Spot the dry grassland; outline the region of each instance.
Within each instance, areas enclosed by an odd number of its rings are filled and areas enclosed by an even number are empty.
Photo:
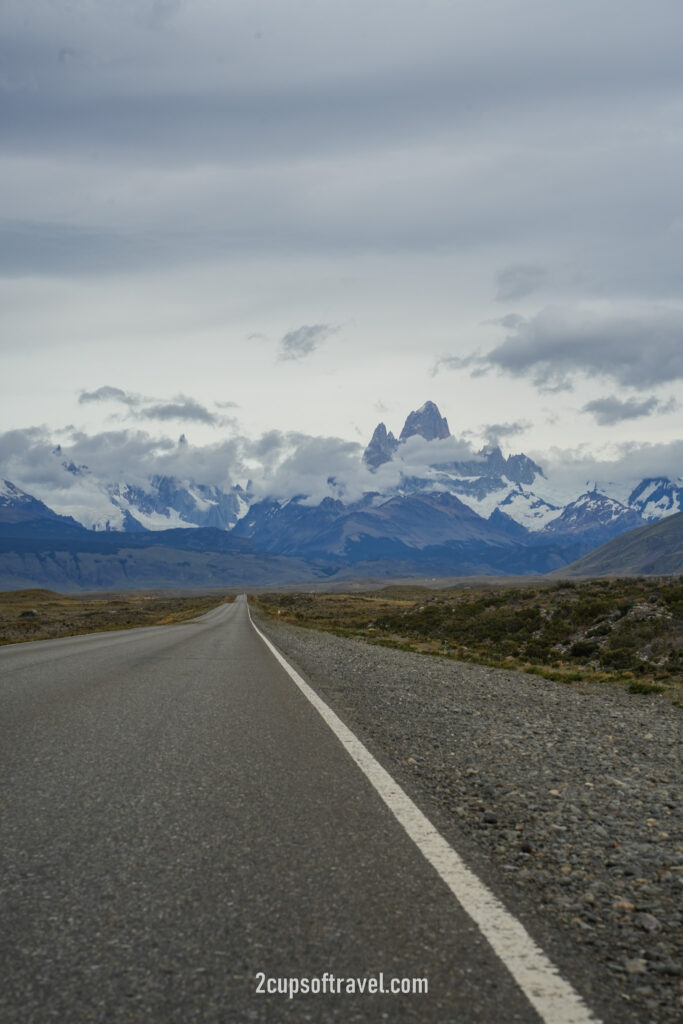
[[[213,595],[173,596],[140,592],[69,596],[42,589],[32,589],[4,592],[0,593],[0,644],[6,644],[142,626],[177,623],[197,617],[221,603],[234,600],[233,596]]]

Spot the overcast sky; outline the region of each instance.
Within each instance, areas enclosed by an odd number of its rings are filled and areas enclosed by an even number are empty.
[[[436,401],[454,433],[476,444],[498,439],[506,452],[524,450],[542,461],[624,460],[679,475],[683,362],[683,60],[683,4],[673,0],[236,0],[0,0],[0,341],[3,367],[0,430],[23,432],[43,424],[58,437],[128,431],[215,447],[277,430],[365,443],[380,418],[397,434],[407,413],[429,399]]]

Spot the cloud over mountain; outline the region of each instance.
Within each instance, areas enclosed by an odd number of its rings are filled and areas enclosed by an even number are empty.
[[[410,494],[425,487],[434,492],[447,491],[456,477],[461,477],[459,492],[470,501],[485,503],[477,507],[487,519],[493,506],[486,503],[490,492],[505,510],[542,519],[597,485],[623,503],[639,481],[655,477],[678,478],[683,460],[683,441],[661,444],[630,441],[596,453],[583,446],[504,456],[498,447],[478,449],[468,440],[482,434],[482,429],[463,438],[450,435],[444,419],[432,401],[409,415],[405,423],[419,426],[419,431],[401,430],[401,441],[391,445],[385,459],[368,464],[360,444],[333,436],[311,435],[274,429],[253,439],[237,432],[216,443],[192,445],[182,433],[178,441],[137,429],[106,430],[94,433],[72,428],[53,432],[42,426],[0,433],[0,479],[7,479],[60,512],[87,524],[106,525],[114,496],[129,493],[131,488],[149,493],[164,478],[167,493],[197,486],[229,490],[238,483],[252,500],[269,499],[286,503],[296,498],[305,505],[316,505],[328,497],[348,504],[378,496]],[[484,430],[490,444],[520,434],[528,425],[523,421],[489,424]],[[623,416],[646,415],[624,401],[604,399],[593,414]],[[177,418],[176,402],[164,403],[158,423]],[[649,409],[649,399],[640,404]]]

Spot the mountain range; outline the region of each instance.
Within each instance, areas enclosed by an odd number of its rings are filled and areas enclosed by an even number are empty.
[[[64,572],[68,586],[115,586],[125,564],[129,585],[152,585],[155,572],[164,582],[190,585],[181,572],[161,571],[162,551],[192,551],[191,583],[217,582],[223,570],[246,580],[236,562],[250,560],[254,583],[355,576],[506,574],[542,573],[562,568],[628,531],[673,516],[683,508],[683,481],[658,476],[637,481],[624,501],[592,484],[582,493],[560,501],[541,467],[524,453],[504,456],[499,446],[486,446],[476,453],[451,435],[447,421],[432,401],[409,414],[398,438],[380,422],[361,457],[367,485],[360,498],[330,497],[317,500],[306,494],[254,499],[249,485],[222,487],[158,473],[141,482],[105,481],[88,467],[68,463],[59,447],[53,452],[65,473],[78,478],[89,503],[66,516],[10,481],[0,482],[0,586],[43,583],[50,555],[62,549],[70,558],[50,562],[50,582]],[[140,562],[143,550],[156,567],[144,575],[147,583],[133,583],[131,560]],[[80,552],[88,553],[88,571],[69,560]],[[188,577],[188,560],[168,555],[169,563],[183,568]],[[209,555],[231,562],[209,568]],[[118,560],[119,569],[104,569],[102,561]]]

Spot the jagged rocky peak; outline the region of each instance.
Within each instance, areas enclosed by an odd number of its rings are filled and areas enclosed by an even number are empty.
[[[400,440],[405,442],[410,436],[418,435],[429,441],[437,439],[447,438],[451,436],[447,421],[441,414],[435,403],[427,401],[421,408],[409,414],[400,435]]]
[[[545,479],[545,475],[543,469],[525,454],[517,454],[504,457],[499,445],[486,445],[477,454],[477,458],[484,461],[487,474],[505,477],[510,481],[517,484],[533,484],[537,475]],[[473,464],[468,464],[472,475],[482,474],[482,469],[477,470]]]
[[[386,462],[391,460],[394,451],[399,443],[390,430],[388,433],[385,425],[382,421],[376,428],[363,456],[365,462],[374,469]]]
[[[683,509],[683,479],[673,480],[667,477],[650,477],[642,480],[633,490],[628,498],[627,504],[638,511],[646,521],[658,519],[672,514]]]
[[[496,445],[486,445],[477,453],[477,457],[484,460],[487,472],[499,475],[505,474],[507,467],[507,461],[503,456],[500,447]]]
[[[505,474],[508,479],[520,484],[534,484],[536,475],[546,479],[543,469],[529,457],[522,453],[513,455],[507,456]]]

